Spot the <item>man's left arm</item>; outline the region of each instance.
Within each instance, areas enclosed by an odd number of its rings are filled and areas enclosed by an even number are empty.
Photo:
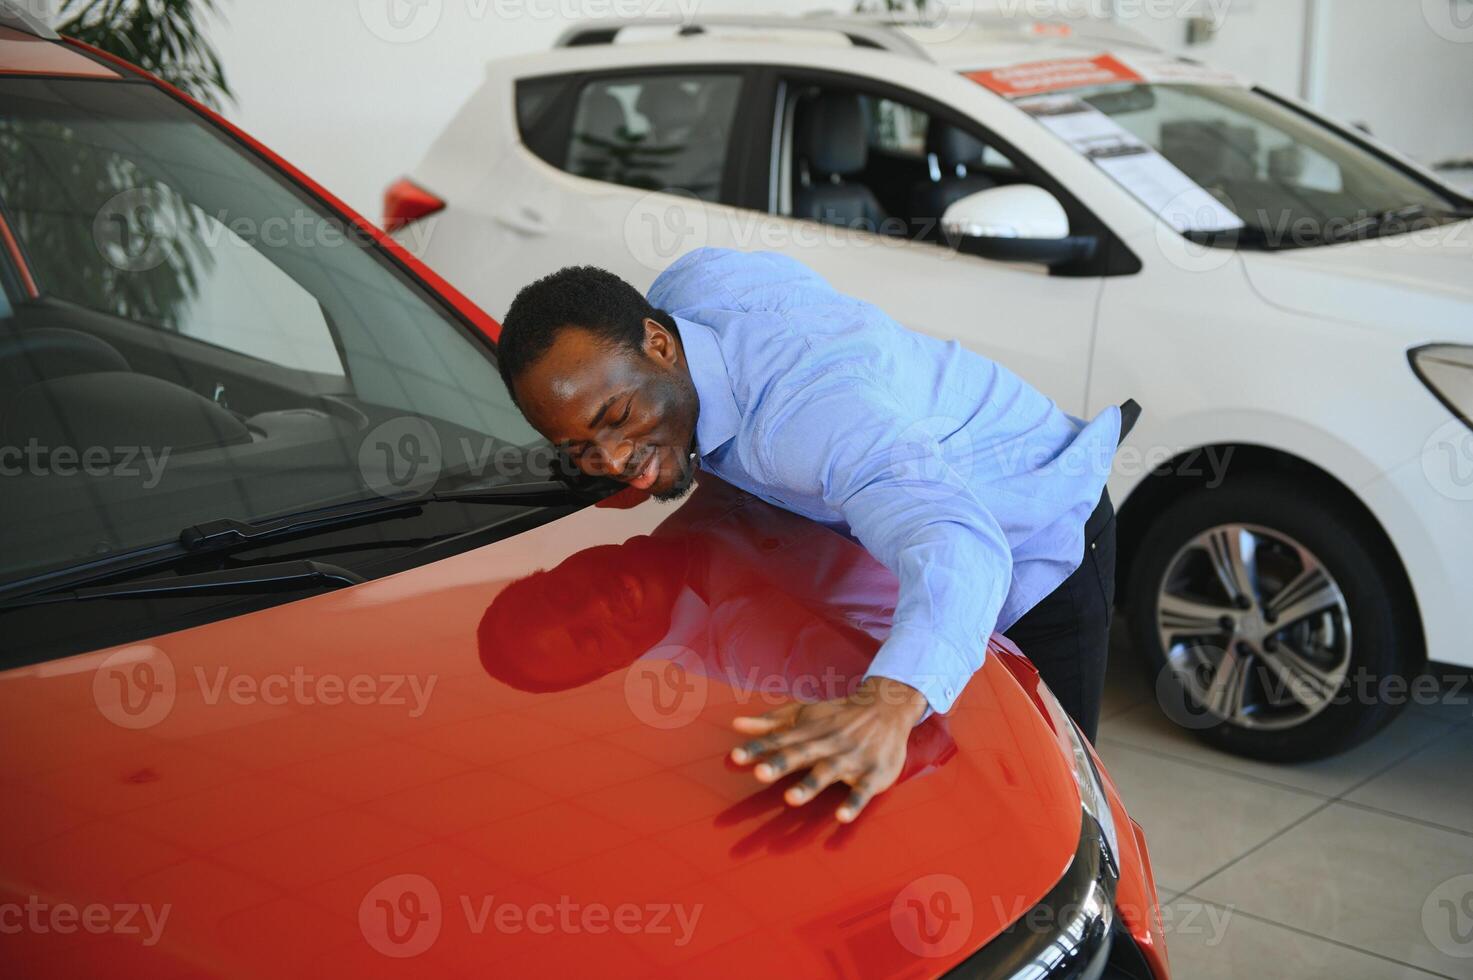
[[[930,709],[947,712],[985,656],[985,645],[1011,583],[1011,550],[1000,525],[972,491],[967,474],[948,461],[925,425],[906,424],[900,407],[878,384],[863,378],[830,377],[787,399],[781,416],[760,433],[767,457],[764,463],[775,483],[802,493],[818,493],[845,517],[858,541],[900,578],[900,591],[892,629],[859,687],[848,697],[808,705],[790,704],[761,716],[735,719],[737,731],[757,737],[732,752],[736,763],[757,762],[756,776],[767,783],[806,768],[809,775],[786,791],[787,802],[801,805],[835,782],[849,783],[852,792],[837,814],[841,821],[851,821],[874,795],[892,786],[900,771],[910,730]]]

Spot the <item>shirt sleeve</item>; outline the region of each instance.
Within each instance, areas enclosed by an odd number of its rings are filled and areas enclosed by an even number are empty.
[[[1012,551],[1002,528],[945,456],[935,434],[949,424],[944,420],[911,421],[878,381],[850,375],[828,376],[768,403],[782,406],[756,428],[758,458],[776,486],[798,494],[814,494],[841,513],[861,545],[899,577],[899,594],[892,629],[866,674],[899,680],[921,691],[934,711],[947,712],[973,673],[983,665],[987,644],[1012,581]]]

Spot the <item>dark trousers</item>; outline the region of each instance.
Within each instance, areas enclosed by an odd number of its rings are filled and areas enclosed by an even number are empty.
[[[1116,521],[1113,507],[1106,491],[1086,524],[1083,560],[1074,573],[1005,632],[1038,669],[1041,677],[1092,743],[1096,737],[1107,661],[1109,632],[1115,592]]]

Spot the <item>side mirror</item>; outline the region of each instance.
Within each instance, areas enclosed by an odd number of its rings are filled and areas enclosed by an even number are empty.
[[[1093,236],[1070,236],[1068,215],[1052,193],[1034,185],[1010,185],[981,191],[962,198],[948,207],[941,221],[943,234],[960,252],[999,261],[1039,263],[1053,267],[1089,258],[1098,244]]]

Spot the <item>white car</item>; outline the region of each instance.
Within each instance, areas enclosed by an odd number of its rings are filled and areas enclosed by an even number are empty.
[[[490,64],[487,76],[411,176],[388,190],[387,221],[398,239],[490,312],[504,313],[517,286],[569,263],[602,265],[644,289],[674,257],[700,245],[783,251],[916,330],[955,340],[1011,367],[1079,417],[1134,396],[1146,412],[1117,459],[1110,490],[1120,510],[1122,604],[1169,713],[1222,749],[1275,760],[1307,759],[1342,750],[1380,729],[1407,700],[1438,696],[1419,676],[1428,662],[1473,666],[1473,286],[1473,201],[1365,134],[1229,74],[1166,55],[1113,26],[974,19],[964,25],[733,17],[670,25],[593,22],[568,31],[554,51]]]

